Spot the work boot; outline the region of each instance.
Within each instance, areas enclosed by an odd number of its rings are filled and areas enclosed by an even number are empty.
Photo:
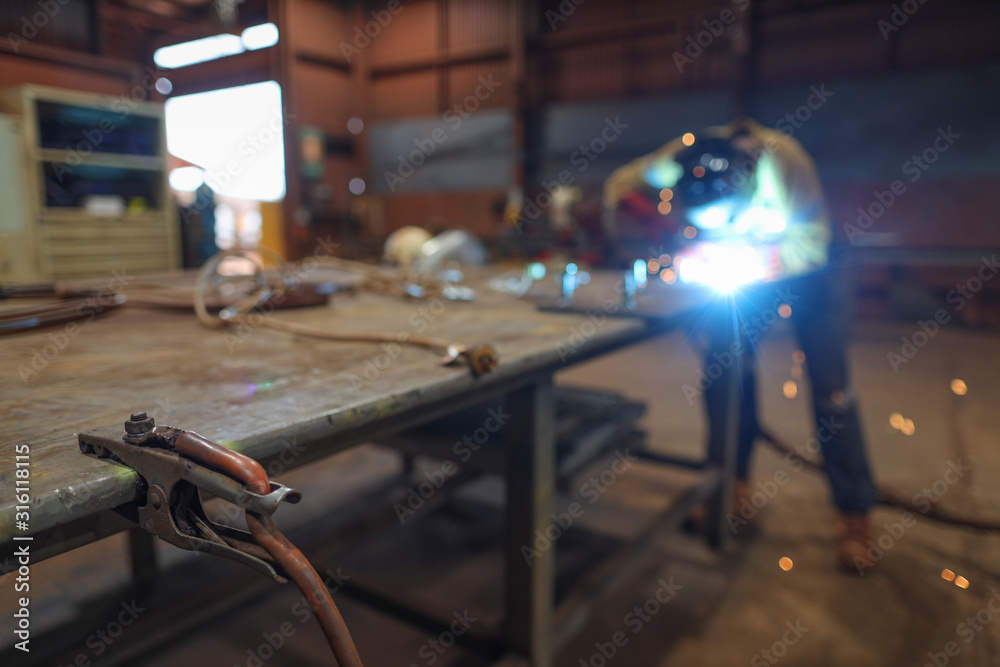
[[[866,514],[856,513],[844,513],[837,517],[837,559],[840,565],[846,569],[854,571],[863,576],[868,573],[874,568],[875,564],[868,556],[868,552],[872,535],[870,520]]]

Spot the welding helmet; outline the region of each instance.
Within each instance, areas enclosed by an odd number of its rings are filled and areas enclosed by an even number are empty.
[[[674,190],[687,208],[698,208],[727,198],[747,194],[756,166],[756,160],[749,152],[737,147],[736,140],[747,133],[741,129],[730,137],[706,136],[696,137],[692,144],[675,155],[674,160],[682,172]]]

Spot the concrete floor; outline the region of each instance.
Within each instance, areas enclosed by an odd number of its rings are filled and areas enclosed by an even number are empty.
[[[1000,665],[1000,627],[987,603],[1000,612],[1000,536],[939,524],[917,514],[914,525],[903,525],[901,510],[879,509],[874,513],[875,535],[883,549],[876,572],[863,578],[837,570],[833,558],[834,516],[824,478],[808,470],[793,471],[772,449],[758,447],[753,478],[764,482],[783,469],[789,478],[759,512],[756,525],[720,555],[686,534],[663,533],[641,568],[625,587],[605,598],[589,626],[558,654],[557,667],[739,665],[969,666]],[[908,498],[937,482],[941,508],[958,513],[1000,519],[1000,448],[996,447],[1000,415],[990,394],[999,388],[1000,336],[954,330],[942,331],[894,374],[885,355],[900,348],[900,336],[912,336],[915,327],[880,324],[861,326],[851,346],[852,366],[877,479]],[[445,614],[468,610],[481,624],[499,623],[501,559],[496,546],[501,525],[497,482],[488,480],[469,489],[445,512],[372,542],[341,561],[344,573],[361,572]],[[701,406],[686,401],[680,387],[697,379],[698,362],[682,336],[674,334],[562,373],[559,382],[613,389],[650,401],[646,424],[653,448],[697,455],[704,439]],[[136,665],[318,665],[330,662],[317,628],[293,613],[297,592],[286,585],[245,611],[224,618]],[[658,467],[638,463],[623,474],[577,524],[560,544],[560,562],[579,572],[594,565],[589,555],[628,535],[681,490],[684,477]],[[455,647],[440,655],[429,649],[428,636],[338,596],[367,666],[481,665],[487,664]],[[783,384],[792,378],[794,339],[781,321],[763,342],[759,375],[763,422],[789,444],[804,444],[814,431],[808,416],[808,389],[800,379],[796,398],[783,396]],[[368,446],[287,476],[311,502],[281,510],[279,524],[308,520],[310,510],[398,471],[395,455]],[[287,620],[294,632],[273,655],[261,643]],[[888,418],[896,411],[915,423],[912,436],[892,428]],[[950,461],[972,466],[954,485],[944,482]],[[663,606],[654,599],[663,582],[675,585],[675,596]],[[970,582],[965,589],[941,577],[945,568]],[[957,397],[949,386],[954,377],[966,381],[968,394]],[[787,571],[778,566],[783,557],[792,561]],[[171,560],[190,557],[172,549]]]
[[[1000,665],[1000,625],[986,605],[1000,584],[1000,537],[942,525],[918,516],[913,527],[900,526],[902,511],[881,508],[874,513],[875,538],[887,547],[875,573],[863,578],[842,573],[833,564],[833,513],[825,480],[814,472],[791,470],[780,456],[761,446],[753,468],[756,481],[767,481],[781,468],[791,477],[759,514],[759,534],[722,560],[696,546],[664,536],[664,565],[645,582],[638,581],[630,602],[649,592],[656,575],[673,572],[677,583],[690,583],[691,596],[682,589],[656,631],[643,631],[617,660],[624,664],[670,667],[695,664],[774,664],[780,660],[795,665]],[[991,393],[997,389],[1000,342],[995,336],[944,330],[895,374],[886,357],[889,351],[899,352],[900,336],[913,336],[913,327],[880,324],[857,331],[850,355],[877,481],[909,498],[944,477],[950,461],[961,461],[973,469],[948,489],[939,502],[944,509],[982,517],[1000,517],[1000,459],[996,435],[1000,422]],[[789,444],[804,444],[814,432],[808,417],[808,390],[801,384],[794,400],[783,396],[783,384],[791,378],[794,338],[782,327],[764,341],[761,362],[762,421]],[[655,366],[635,358],[672,360],[671,377],[694,377],[698,367],[679,338],[671,338],[625,353],[618,367],[609,358],[570,374],[573,380],[585,382],[629,375],[652,396],[656,386],[676,387],[678,380],[657,381]],[[649,427],[658,447],[701,442],[701,421],[684,400],[652,400]],[[895,411],[914,421],[915,432],[909,436],[891,427],[889,418]],[[940,576],[946,567],[971,582],[964,590]],[[789,623],[799,625],[801,637],[794,645],[781,646]],[[573,654],[584,655],[590,645],[582,640],[561,665],[579,665]],[[955,377],[967,382],[968,395],[956,396],[949,387]],[[611,623],[593,629],[597,638],[615,630]],[[790,558],[794,567],[784,572],[778,565],[782,557]],[[958,625],[981,612],[979,625]],[[941,654],[948,647],[957,656]]]

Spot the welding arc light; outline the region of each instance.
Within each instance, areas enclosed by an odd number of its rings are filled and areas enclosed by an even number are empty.
[[[783,232],[787,226],[787,222],[784,216],[777,209],[761,206],[753,206],[737,217],[734,224],[736,233],[745,233],[749,231],[756,231],[767,234],[774,234]]]
[[[768,234],[777,234],[783,232],[787,227],[787,222],[781,212],[772,208],[760,206],[753,206],[735,216],[731,230],[737,234],[745,234],[749,232]],[[712,203],[689,209],[687,213],[688,219],[697,227],[704,230],[715,230],[725,227],[733,217],[734,213],[738,211],[738,202],[731,198],[725,198]]]
[[[705,244],[693,254],[678,259],[681,280],[686,283],[706,285],[722,293],[731,293],[741,286],[762,280],[765,276],[765,263],[752,246],[745,246]]]
[[[714,204],[688,209],[687,216],[694,226],[704,230],[709,230],[718,229],[724,226],[730,218],[730,212],[729,207],[721,204]]]
[[[637,288],[645,288],[647,285],[647,263],[641,259],[636,259],[633,264],[633,278]]]

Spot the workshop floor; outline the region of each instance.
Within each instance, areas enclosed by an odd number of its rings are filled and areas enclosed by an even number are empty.
[[[688,535],[662,533],[642,567],[624,588],[606,597],[589,626],[558,654],[558,667],[749,665],[958,666],[1000,665],[1000,627],[987,604],[1000,611],[1000,536],[942,525],[916,513],[915,525],[895,509],[878,509],[874,515],[878,570],[864,578],[838,570],[833,561],[833,512],[824,478],[806,469],[795,471],[777,454],[761,444],[754,463],[754,480],[767,483],[779,469],[787,472],[787,483],[772,485],[753,532],[717,555]],[[1000,518],[1000,448],[996,447],[1000,418],[993,395],[1000,390],[1000,336],[943,330],[895,374],[886,359],[915,328],[882,323],[860,326],[851,349],[852,365],[878,481],[908,498],[925,488],[937,490],[940,508],[958,514]],[[342,562],[344,577],[361,570],[391,590],[402,590],[446,614],[468,612],[478,622],[496,624],[500,592],[499,513],[490,507],[499,486],[488,481],[471,490],[459,507],[369,544]],[[559,382],[614,389],[649,400],[648,428],[653,448],[697,455],[704,435],[700,403],[688,404],[681,387],[696,383],[699,364],[680,334],[631,348],[561,374]],[[320,665],[328,662],[318,629],[293,613],[297,592],[285,585],[243,612],[232,614],[162,651],[145,665]],[[341,606],[368,666],[485,665],[457,647],[437,653],[430,637],[344,599]],[[677,491],[677,474],[637,463],[619,476],[582,519],[588,530],[609,539],[624,536]],[[794,340],[781,322],[762,344],[760,382],[763,422],[789,444],[803,446],[815,430],[808,417],[808,387],[799,379],[796,396],[787,399],[784,385],[792,378]],[[340,496],[397,469],[395,457],[377,448],[364,448],[289,475],[307,499]],[[286,620],[292,633],[275,652],[264,643]],[[892,412],[914,421],[910,436],[889,425]],[[674,595],[665,605],[654,601],[663,584],[673,585]],[[968,393],[959,397],[950,387],[955,378],[965,381]],[[959,479],[947,470],[971,465]]]

